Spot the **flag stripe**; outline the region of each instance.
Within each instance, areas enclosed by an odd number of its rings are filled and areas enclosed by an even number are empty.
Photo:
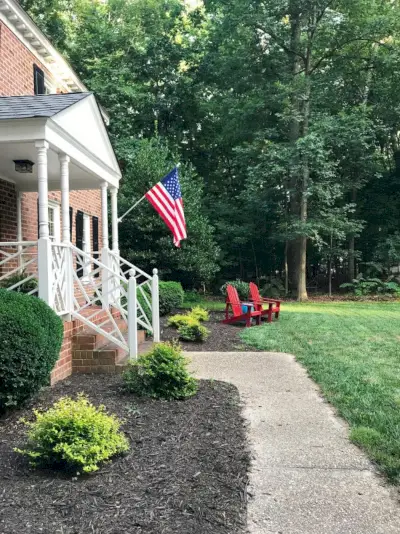
[[[186,226],[181,188],[180,187],[177,168],[176,168],[166,176],[149,191],[145,196],[173,234],[174,243],[178,248],[180,245],[180,241],[187,238]]]

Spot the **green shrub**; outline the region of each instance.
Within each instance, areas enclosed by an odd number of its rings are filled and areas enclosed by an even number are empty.
[[[180,326],[194,324],[199,324],[199,323],[198,319],[197,319],[190,314],[176,314],[178,315],[171,316],[168,320],[168,326],[173,326],[171,327],[179,328]]]
[[[44,413],[34,412],[36,421],[26,423],[29,428],[26,448],[22,450],[16,448],[16,451],[28,457],[32,466],[50,467],[88,473],[98,470],[100,463],[129,450],[128,440],[120,430],[121,423],[115,416],[107,414],[103,406],[96,408],[81,394],[76,401],[70,398],[62,398]]]
[[[192,324],[185,324],[179,327],[178,332],[180,339],[186,341],[198,342],[202,342],[206,340],[211,332],[207,328],[197,322],[198,323]]]
[[[192,309],[189,315],[202,322],[205,322],[209,320],[209,313],[203,308],[199,306],[197,306]]]
[[[193,396],[197,390],[197,381],[189,373],[187,369],[188,361],[185,359],[179,346],[173,343],[161,343],[155,345],[153,349],[148,353],[140,356],[137,360],[129,364],[129,367],[123,376],[127,390],[136,394],[155,398],[176,399],[183,399]]]
[[[33,278],[27,281],[28,274],[24,272],[22,273],[18,273],[8,277],[0,283],[0,287],[6,289],[11,287],[19,283],[21,284],[12,291],[23,293],[29,293],[34,290],[38,288],[38,283],[37,279]]]
[[[224,297],[226,297],[227,293],[226,294],[227,285],[232,285],[235,289],[236,287],[240,300],[244,301],[248,300],[249,296],[249,284],[246,282],[240,280],[236,280],[234,281],[229,281],[224,284],[220,289],[221,292]]]
[[[49,383],[50,374],[58,359],[63,338],[63,324],[61,320],[49,306],[39,298],[11,291],[0,289],[0,412],[11,406],[18,406],[38,391],[43,386]]]
[[[394,280],[383,281],[378,278],[364,278],[360,276],[356,279],[354,279],[352,283],[345,283],[340,286],[340,288],[345,289],[357,296],[385,295],[397,297],[400,296],[400,285]]]
[[[159,299],[160,315],[163,316],[168,315],[173,309],[178,308],[182,305],[184,296],[184,291],[181,284],[177,282],[165,282],[161,281],[159,284]]]
[[[184,297],[184,301],[188,303],[198,303],[202,302],[202,298],[200,294],[196,291],[192,290],[193,291],[186,291]]]

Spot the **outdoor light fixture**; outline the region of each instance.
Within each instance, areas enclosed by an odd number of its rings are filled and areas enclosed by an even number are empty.
[[[31,173],[33,172],[33,168],[34,162],[33,162],[29,160],[14,160],[15,166],[15,171],[21,173]]]

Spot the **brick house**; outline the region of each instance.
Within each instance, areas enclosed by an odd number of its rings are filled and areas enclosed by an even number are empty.
[[[136,355],[138,343],[137,325],[154,334],[155,340],[159,339],[158,304],[158,279],[156,271],[151,277],[119,256],[118,240],[117,194],[121,173],[105,128],[109,118],[67,63],[15,0],[0,0],[0,285],[13,289],[22,289],[43,299],[63,318],[65,336],[60,358],[52,374],[52,381],[56,382],[78,371],[113,370],[120,352]],[[140,290],[153,310],[153,321],[149,319],[135,297]],[[108,204],[109,195],[111,207],[112,245],[109,245]]]

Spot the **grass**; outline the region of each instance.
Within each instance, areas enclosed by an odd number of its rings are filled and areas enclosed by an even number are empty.
[[[185,309],[191,309],[196,306],[200,306],[209,311],[225,311],[225,304],[222,300],[218,300],[199,296],[195,300],[193,299],[187,300],[185,299],[181,307]]]
[[[280,320],[274,324],[244,330],[241,336],[244,342],[260,349],[292,353],[305,367],[312,378],[319,384],[326,399],[334,405],[339,413],[350,424],[352,441],[364,449],[370,457],[387,476],[392,483],[400,484],[400,303],[360,303],[339,302],[331,303],[284,304]]]

